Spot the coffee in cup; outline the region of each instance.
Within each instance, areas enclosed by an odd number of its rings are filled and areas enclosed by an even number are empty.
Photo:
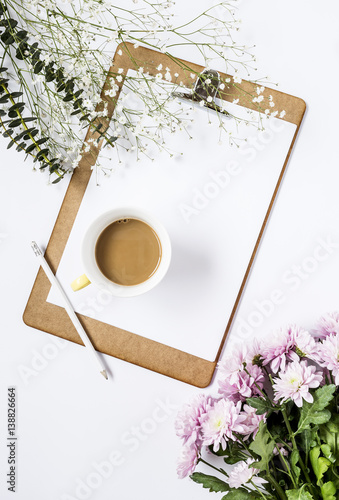
[[[92,283],[98,287],[118,297],[132,297],[143,294],[156,286],[164,277],[168,269],[171,258],[171,243],[167,232],[159,220],[153,215],[142,209],[133,207],[114,208],[102,214],[92,222],[85,233],[81,247],[81,256],[85,272],[70,284],[74,291],[80,290]]]
[[[155,231],[144,221],[134,218],[125,218],[113,222],[104,229],[99,236],[95,248],[95,257],[98,267],[104,276],[118,285],[129,286],[137,285],[146,281],[155,273],[159,266],[162,252],[160,240]]]

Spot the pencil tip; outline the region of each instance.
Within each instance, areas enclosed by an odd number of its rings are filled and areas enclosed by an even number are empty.
[[[106,370],[104,370],[100,372],[104,377],[107,381],[108,379],[108,378]]]

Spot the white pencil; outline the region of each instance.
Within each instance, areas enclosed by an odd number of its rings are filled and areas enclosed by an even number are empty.
[[[51,283],[59,292],[61,297],[64,304],[64,307],[77,331],[81,338],[84,344],[88,349],[88,351],[99,369],[101,374],[107,379],[108,379],[107,373],[103,366],[98,354],[94,348],[79,320],[75,313],[70,301],[64,291],[61,285],[53,273],[44,257],[42,252],[36,242],[33,241],[31,244],[33,250],[35,254],[39,259],[42,267]]]

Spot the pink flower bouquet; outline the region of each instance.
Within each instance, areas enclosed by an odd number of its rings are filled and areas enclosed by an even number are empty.
[[[176,432],[184,444],[177,471],[180,478],[190,476],[192,480],[213,492],[224,492],[223,500],[248,500],[257,499],[308,500],[312,499],[339,500],[339,424],[338,401],[339,369],[339,313],[331,313],[321,319],[312,334],[293,325],[278,332],[267,341],[260,343],[255,340],[250,348],[239,348],[220,364],[219,397],[199,395],[179,412],[176,422]],[[215,471],[213,476],[195,471],[198,464],[208,466]]]

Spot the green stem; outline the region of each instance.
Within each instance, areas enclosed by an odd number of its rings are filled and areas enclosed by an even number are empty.
[[[268,471],[266,472],[266,476],[271,485],[274,487],[281,500],[287,500],[287,498],[284,492],[281,487],[278,483]]]
[[[255,489],[261,496],[263,498],[266,500],[267,500],[267,496],[263,494],[262,490],[256,486],[254,482],[251,480],[249,481],[251,484]]]
[[[295,437],[288,419],[286,411],[286,407],[283,407],[281,410],[284,420],[286,426],[289,434],[289,436],[292,442],[293,448],[294,450],[298,451],[298,447],[296,442]],[[299,462],[306,479],[308,483],[312,484],[312,482],[309,475],[304,463],[298,452],[299,460]]]
[[[199,462],[201,462],[227,477],[229,477],[228,476],[227,472],[223,469],[222,468],[218,468],[214,466],[200,457],[199,460]]]

